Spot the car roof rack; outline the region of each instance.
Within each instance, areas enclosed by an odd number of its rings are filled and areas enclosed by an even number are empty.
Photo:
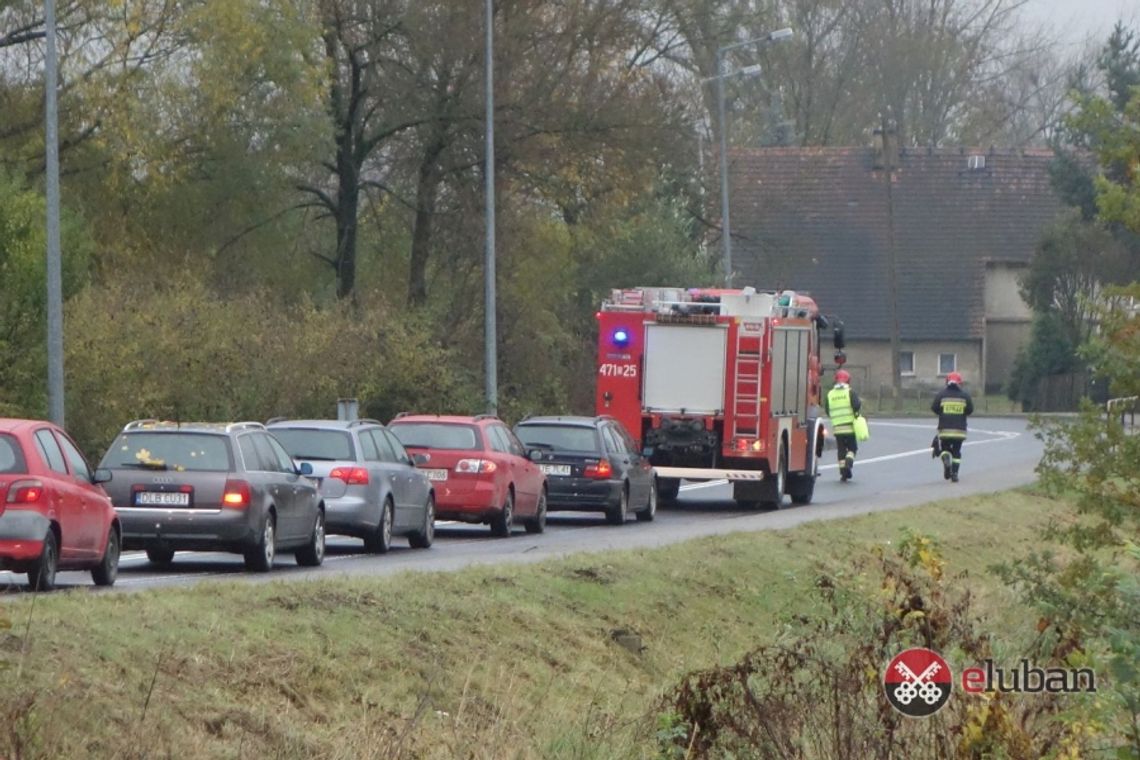
[[[473,419],[476,421],[488,419],[495,420],[499,420],[498,415],[485,413],[483,414],[474,415]]]
[[[268,420],[265,424],[270,425],[280,422],[286,421],[290,419],[288,416],[274,416]]]
[[[226,433],[247,429],[260,429],[265,431],[266,427],[263,423],[254,421],[242,421],[230,423],[225,425],[225,431]]]
[[[359,425],[368,424],[373,424],[382,426],[384,424],[378,420],[370,418],[359,418],[349,422],[348,427]]]
[[[139,419],[131,421],[124,425],[123,430],[130,430],[140,428],[149,425],[157,424],[161,421],[151,418]]]

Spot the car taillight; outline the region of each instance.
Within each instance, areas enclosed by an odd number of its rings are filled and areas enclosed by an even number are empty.
[[[455,473],[474,474],[483,474],[492,473],[497,470],[497,465],[492,460],[478,459],[460,459],[455,466]]]
[[[43,484],[39,481],[35,480],[20,480],[12,483],[9,488],[7,500],[7,504],[32,504],[40,502],[43,499],[45,491]]]
[[[245,481],[232,479],[226,481],[222,498],[222,506],[230,508],[244,508],[249,506],[251,502],[251,489],[249,483]]]
[[[594,464],[587,465],[584,471],[585,478],[607,479],[613,476],[613,469],[611,464],[607,459],[603,459]]]
[[[336,467],[330,473],[329,478],[339,479],[350,485],[367,485],[369,482],[369,475],[366,468],[358,467]]]

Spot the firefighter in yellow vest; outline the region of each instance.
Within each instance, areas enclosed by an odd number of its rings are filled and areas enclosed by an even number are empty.
[[[970,395],[962,387],[964,378],[957,372],[950,372],[946,377],[946,387],[938,393],[932,404],[931,411],[939,417],[937,440],[945,479],[958,482],[962,446],[967,436],[967,417],[973,413],[974,407]]]
[[[833,433],[836,439],[841,482],[845,482],[853,477],[853,468],[858,446],[853,424],[861,409],[861,402],[858,396],[850,386],[850,374],[845,370],[839,369],[835,375],[836,384],[828,393],[825,400],[825,412],[830,419]]]

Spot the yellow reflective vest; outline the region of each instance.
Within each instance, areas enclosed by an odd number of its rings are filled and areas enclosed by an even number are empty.
[[[851,391],[849,387],[834,387],[827,393],[827,406],[826,410],[832,424],[833,434],[853,434],[855,414],[851,398]]]

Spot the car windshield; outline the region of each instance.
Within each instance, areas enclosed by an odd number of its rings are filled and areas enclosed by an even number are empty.
[[[305,460],[344,461],[356,461],[351,437],[346,431],[309,428],[286,428],[274,427],[269,430],[293,458]]]
[[[26,465],[20,445],[14,437],[8,434],[0,434],[0,474],[22,474],[27,472]]]
[[[121,434],[106,453],[100,465],[105,468],[129,468],[178,471],[228,471],[232,469],[228,438],[217,435],[179,432],[175,433],[138,432]]]
[[[389,429],[405,447],[414,448],[446,449],[455,450],[477,450],[479,446],[475,426],[450,423],[398,423],[390,425]]]
[[[516,434],[527,447],[547,447],[559,451],[598,452],[600,448],[595,429],[591,427],[563,425],[524,424],[516,427]]]

